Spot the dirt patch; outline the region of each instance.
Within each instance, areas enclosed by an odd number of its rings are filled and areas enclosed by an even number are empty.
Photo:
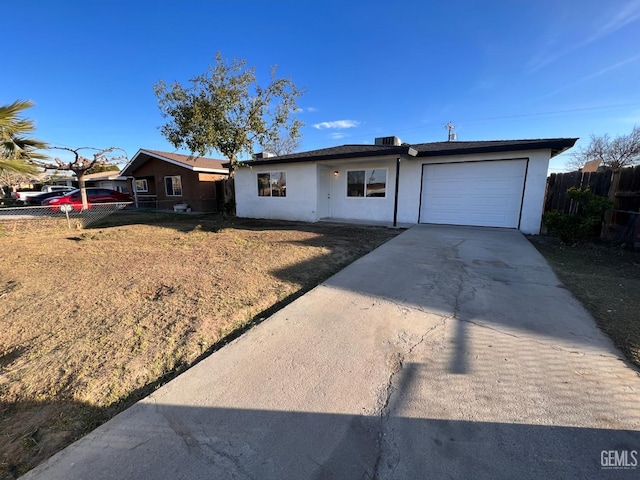
[[[609,336],[630,362],[640,367],[640,252],[628,250],[618,246],[591,243],[572,246],[563,245],[557,238],[544,236],[528,237],[531,242],[545,257],[564,284],[588,309],[601,329]]]
[[[121,212],[88,230],[15,226],[1,235],[3,253],[0,259],[0,315],[3,325],[0,353],[0,478],[15,478],[186,369],[247,328],[400,232],[396,230],[372,227],[249,220],[224,221],[220,217]]]

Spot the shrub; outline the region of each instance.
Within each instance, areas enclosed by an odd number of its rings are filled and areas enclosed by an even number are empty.
[[[568,214],[558,211],[551,211],[546,213],[544,217],[544,223],[553,235],[557,235],[563,243],[570,244],[574,244],[590,238],[598,238],[600,235],[603,218],[605,211],[613,206],[612,202],[605,198],[593,194],[588,186],[582,187],[572,187],[567,190],[566,196],[577,204],[576,212],[572,214]]]

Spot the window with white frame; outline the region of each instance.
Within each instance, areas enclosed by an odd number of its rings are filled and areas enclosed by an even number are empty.
[[[276,172],[266,172],[257,174],[258,196],[265,197],[286,197],[286,172],[282,171]]]
[[[148,183],[147,179],[136,179],[135,182],[135,188],[136,192],[139,192],[144,193],[148,192]]]
[[[355,170],[347,171],[347,197],[362,197],[375,198],[386,197],[387,169],[377,169]]]
[[[182,196],[182,191],[181,176],[166,176],[165,179],[165,188],[167,196]]]

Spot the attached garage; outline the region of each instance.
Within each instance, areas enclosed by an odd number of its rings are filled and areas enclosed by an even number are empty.
[[[528,163],[528,159],[514,159],[512,160],[491,160],[450,163],[433,163],[423,165],[419,223],[424,223],[519,228]]]

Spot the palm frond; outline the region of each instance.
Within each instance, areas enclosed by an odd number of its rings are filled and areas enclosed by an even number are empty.
[[[26,136],[35,130],[33,122],[29,119],[19,116],[24,110],[33,106],[33,102],[26,100],[18,100],[9,105],[0,105],[0,161],[5,162],[24,161],[28,164],[29,160],[40,159],[48,159],[46,155],[37,151],[47,149],[48,145],[43,141]]]
[[[0,172],[10,172],[15,173],[32,175],[38,173],[38,170],[36,166],[23,160],[17,159],[0,159]]]

